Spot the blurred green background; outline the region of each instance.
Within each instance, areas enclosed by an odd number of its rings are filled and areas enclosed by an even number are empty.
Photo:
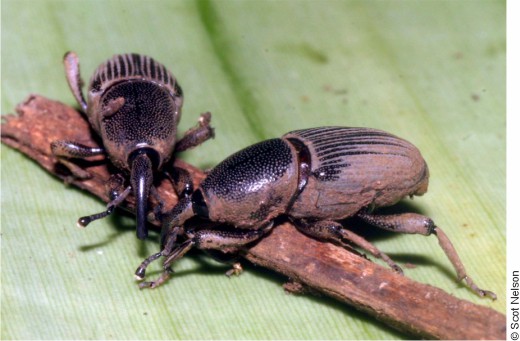
[[[439,287],[456,296],[505,312],[505,23],[506,1],[114,1],[2,0],[1,114],[10,113],[31,92],[76,105],[65,81],[61,59],[65,51],[74,50],[80,55],[83,78],[87,81],[97,65],[114,54],[124,52],[147,53],[166,65],[177,76],[186,96],[180,132],[194,125],[200,113],[211,110],[217,138],[179,157],[206,170],[230,154],[261,139],[277,137],[290,130],[323,125],[367,126],[388,130],[411,141],[420,148],[432,171],[428,195],[414,200],[414,208],[430,216],[450,235],[470,273],[481,287],[497,292],[497,302],[479,299],[456,281],[454,271],[434,238],[371,232],[367,237],[401,264],[410,263],[418,266],[404,271],[412,279]],[[1,152],[1,301],[1,339],[384,339],[408,338],[366,315],[331,299],[288,295],[282,289],[285,278],[247,263],[241,277],[229,279],[223,275],[227,268],[194,251],[175,265],[176,277],[158,290],[138,291],[132,274],[142,258],[158,249],[157,235],[143,245],[134,237],[134,219],[118,214],[81,230],[74,227],[77,217],[104,209],[100,200],[60,182],[23,155],[2,145]]]

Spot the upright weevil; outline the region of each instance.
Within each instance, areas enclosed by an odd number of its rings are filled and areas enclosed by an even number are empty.
[[[122,54],[113,56],[97,68],[89,83],[87,101],[83,95],[78,56],[73,52],[69,52],[63,57],[68,84],[77,102],[85,113],[92,128],[100,136],[103,147],[89,147],[73,141],[59,140],[51,143],[51,151],[71,172],[73,176],[83,179],[90,178],[90,174],[73,163],[70,159],[79,158],[86,158],[98,155],[107,155],[110,160],[124,175],[116,174],[108,181],[109,195],[112,201],[108,203],[106,211],[80,218],[77,225],[83,227],[95,220],[107,216],[133,191],[136,202],[137,237],[144,240],[148,234],[146,219],[150,194],[157,195],[153,185],[154,173],[162,170],[163,166],[169,162],[174,152],[180,152],[200,144],[215,135],[210,125],[211,115],[208,111],[199,117],[198,125],[192,128],[177,142],[176,136],[183,100],[183,93],[175,77],[161,64],[150,57],[138,54]],[[179,195],[184,196],[191,194],[191,187],[187,182],[182,188],[176,187]],[[178,178],[185,178],[185,170],[174,168]],[[129,184],[125,185],[123,180],[129,176]]]

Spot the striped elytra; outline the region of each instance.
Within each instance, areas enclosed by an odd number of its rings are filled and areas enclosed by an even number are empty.
[[[135,78],[145,80],[159,84],[168,88],[173,95],[182,97],[182,91],[175,78],[166,68],[166,67],[152,58],[147,56],[131,53],[133,54],[122,54],[114,56],[99,66],[94,73],[90,81],[89,91],[103,91],[115,83]]]
[[[393,205],[404,197],[424,194],[427,189],[429,173],[427,165],[417,148],[407,141],[384,131],[367,128],[333,127],[324,127],[289,132],[283,138],[299,140],[307,149],[310,156],[309,173],[306,186],[299,194],[292,207],[290,214],[296,217],[311,216],[315,218],[341,219],[351,216],[364,207],[370,206],[381,207]]]

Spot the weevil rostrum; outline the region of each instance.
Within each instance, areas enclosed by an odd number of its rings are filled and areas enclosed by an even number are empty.
[[[181,199],[163,218],[161,251],[147,258],[136,270],[137,279],[144,279],[147,266],[154,260],[164,257],[163,274],[155,281],[141,283],[141,287],[156,287],[166,281],[171,275],[171,265],[193,247],[204,250],[227,250],[244,246],[260,239],[273,228],[274,219],[282,215],[287,216],[300,231],[312,237],[341,244],[350,242],[385,262],[397,272],[402,273],[401,268],[388,256],[362,237],[344,228],[338,221],[355,216],[373,226],[395,232],[436,236],[441,247],[453,265],[459,279],[465,281],[469,288],[481,297],[497,298],[493,292],[480,289],[467,273],[453,245],[444,232],[428,217],[415,213],[408,213],[385,215],[374,213],[377,208],[392,206],[405,197],[423,195],[427,190],[429,178],[428,167],[419,150],[407,141],[384,131],[369,128],[323,127],[289,132],[282,137],[268,140],[250,146],[230,156],[210,171],[197,190]],[[224,223],[237,227],[231,230],[207,229],[186,229],[183,234],[188,238],[177,244],[177,236],[186,221],[195,216],[204,217],[215,223]]]
[[[116,174],[110,179],[107,187],[112,201],[108,203],[106,211],[78,219],[78,225],[82,227],[97,219],[107,216],[133,191],[136,201],[137,238],[144,239],[148,236],[146,221],[149,196],[157,194],[153,185],[154,173],[161,171],[170,160],[173,153],[183,151],[196,146],[214,136],[210,123],[211,116],[209,112],[202,114],[197,125],[184,134],[181,140],[176,140],[177,126],[181,117],[181,109],[183,102],[183,94],[177,79],[161,64],[150,57],[138,54],[124,54],[116,55],[104,62],[96,69],[89,82],[87,100],[83,97],[78,56],[73,52],[69,52],[63,57],[68,84],[76,100],[86,115],[91,126],[101,139],[103,148],[94,148],[71,141],[54,141],[51,145],[51,150],[76,178],[87,178],[91,175],[70,161],[75,158],[86,158],[98,155],[106,155],[122,174]],[[185,177],[186,170],[174,168],[174,179]],[[175,187],[181,196],[190,189]],[[129,183],[125,185],[125,178],[129,178]]]

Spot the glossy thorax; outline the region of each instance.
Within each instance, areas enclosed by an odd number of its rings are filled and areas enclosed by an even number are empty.
[[[177,129],[177,125],[180,119],[183,98],[182,92],[173,75],[161,64],[149,57],[135,54],[124,54],[114,56],[98,67],[90,80],[87,99],[87,116],[94,130],[101,136],[105,148],[111,160],[118,168],[129,170],[129,158],[136,149],[148,148],[154,151],[154,166],[159,167],[170,158],[175,146]]]

